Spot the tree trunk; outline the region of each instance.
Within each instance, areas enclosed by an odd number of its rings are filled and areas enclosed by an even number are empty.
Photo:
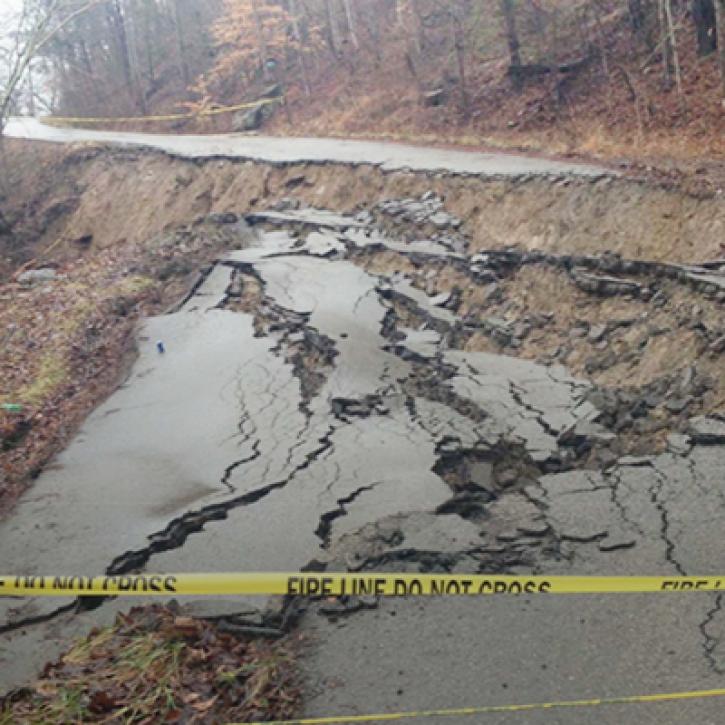
[[[673,66],[678,94],[682,95],[682,89],[681,72],[677,42],[674,25],[671,0],[664,0],[665,6],[665,11],[668,35],[672,54]]]
[[[642,5],[642,0],[628,0],[628,7],[631,27],[634,34],[639,35],[644,25],[644,13]]]
[[[187,58],[187,49],[185,32],[179,8],[179,0],[172,1],[174,27],[178,59],[177,64],[185,89],[190,85],[190,76]]]
[[[341,47],[339,31],[334,9],[332,5],[332,0],[325,0],[325,6],[327,18],[329,46],[335,55],[339,55]]]
[[[353,45],[356,49],[360,48],[356,30],[356,23],[353,9],[349,0],[343,0],[344,7],[350,38]]]
[[[670,87],[673,72],[672,53],[671,39],[665,6],[667,0],[658,0],[658,14],[660,34],[662,50],[663,76],[665,86]]]
[[[258,44],[260,67],[264,76],[268,78],[267,61],[269,60],[268,51],[264,30],[260,14],[259,13],[258,0],[252,0],[252,12],[255,25]]]
[[[296,49],[304,91],[307,96],[311,96],[311,89],[303,49],[303,38],[299,21],[297,0],[290,0],[289,8],[292,21],[292,26],[294,38],[297,44]]]
[[[715,51],[717,45],[716,38],[716,25],[714,0],[692,0],[692,15],[697,37],[698,55],[705,56],[710,54]]]
[[[453,37],[458,67],[459,80],[461,96],[462,110],[466,118],[469,114],[469,101],[466,83],[465,62],[465,34],[462,20],[453,12],[451,13]]]
[[[723,102],[725,105],[725,0],[715,0],[717,39],[718,54],[721,80]]]
[[[138,33],[137,30],[138,8],[136,1],[126,0],[126,29],[128,49],[128,56],[130,64],[133,91],[136,99],[136,103],[140,112],[145,115],[147,111],[140,66]]]
[[[126,25],[121,4],[121,0],[114,0],[109,7],[109,19],[118,53],[119,59],[124,81],[131,97],[135,99],[137,106],[139,97],[135,87],[129,50],[129,44]]]
[[[505,26],[505,30],[509,51],[511,68],[517,68],[521,66],[520,44],[516,26],[514,0],[500,0],[500,4]],[[516,87],[520,87],[521,80],[516,73],[512,73],[512,78]]]
[[[27,78],[28,100],[28,111],[31,116],[35,117],[36,113],[35,100],[35,93],[33,79],[33,71],[32,64],[29,64],[27,71]]]

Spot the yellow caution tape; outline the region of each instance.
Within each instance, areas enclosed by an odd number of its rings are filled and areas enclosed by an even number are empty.
[[[130,117],[65,117],[47,116],[41,118],[41,122],[50,125],[64,125],[77,123],[92,124],[115,123],[138,123],[181,120],[218,115],[280,102],[284,99],[284,95],[274,98],[261,100],[243,104],[180,114]]]
[[[311,597],[364,596],[430,596],[516,594],[596,594],[719,591],[725,590],[725,576],[681,577],[511,576],[363,573],[208,573],[204,574],[140,574],[84,576],[0,576],[0,596],[42,596],[179,595],[285,595]]]
[[[365,715],[356,715],[288,720],[284,721],[270,721],[249,723],[245,725],[327,725],[349,723],[365,723],[436,717],[462,717],[485,714],[506,713],[569,708],[589,708],[603,706],[669,702],[687,700],[725,697],[725,689],[707,690],[602,698],[522,704],[414,711]],[[228,725],[242,725],[240,722]]]

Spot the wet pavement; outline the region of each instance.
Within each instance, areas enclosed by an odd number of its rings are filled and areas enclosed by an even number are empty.
[[[666,453],[616,459],[597,469],[576,448],[605,445],[619,434],[602,424],[591,385],[560,366],[464,349],[456,343],[464,323],[446,295],[429,296],[401,273],[371,274],[360,262],[378,246],[418,259],[466,257],[433,240],[424,246],[388,239],[368,222],[314,210],[255,215],[255,239],[221,258],[189,298],[170,314],[146,320],[139,333],[139,358],[125,384],[89,417],[75,440],[38,479],[0,529],[1,569],[21,574],[297,570],[302,569],[574,574],[714,574],[725,570],[725,552],[720,535],[725,519],[725,421],[715,416],[694,418]],[[533,702],[722,687],[725,656],[719,641],[725,622],[718,595],[687,595],[407,600],[284,605],[308,608],[299,625],[311,646],[303,660],[309,716]],[[71,601],[6,598],[0,608],[0,690],[18,685],[63,643],[63,634],[106,620],[122,605],[111,601],[77,615],[59,610]],[[577,723],[680,722],[685,714],[699,722],[721,722],[721,703],[702,702],[491,717],[484,722]],[[262,624],[282,603],[261,598],[203,601],[182,598],[181,604],[213,614],[238,614]],[[497,263],[483,255],[477,265]]]
[[[201,158],[220,157],[246,159],[275,164],[312,163],[328,163],[377,166],[385,170],[442,171],[456,174],[493,176],[550,175],[577,175],[596,177],[615,174],[605,168],[587,164],[572,163],[513,154],[463,151],[390,143],[317,138],[288,138],[242,135],[184,135],[105,131],[71,128],[61,128],[43,124],[34,118],[10,118],[4,132],[7,136],[65,143],[86,141],[148,147],[186,158]]]

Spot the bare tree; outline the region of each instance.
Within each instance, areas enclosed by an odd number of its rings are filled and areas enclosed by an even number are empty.
[[[520,77],[517,71],[521,65],[520,44],[516,24],[514,0],[500,0],[501,11],[504,22],[506,38],[509,50],[511,75],[515,86],[519,87],[521,83]]]
[[[178,2],[172,2],[173,19],[178,59],[178,66],[179,72],[185,87],[189,87],[191,80],[187,56],[187,47],[185,30]]]
[[[83,13],[108,0],[91,0],[73,10],[65,0],[52,0],[46,3],[39,3],[34,0],[23,0],[12,34],[11,47],[5,53],[6,76],[0,86],[0,137],[1,137],[17,92],[23,82],[33,60],[40,51],[66,26]]]
[[[327,20],[327,35],[330,48],[335,55],[339,55],[341,51],[341,46],[340,31],[338,23],[338,19],[333,5],[332,0],[325,0],[325,8]]]
[[[347,24],[350,37],[352,44],[358,50],[360,46],[357,35],[354,11],[352,6],[350,0],[343,0]]]
[[[304,39],[301,28],[299,12],[299,8],[296,0],[290,0],[290,10],[292,29],[295,41],[297,45],[297,55],[303,87],[306,95],[311,97],[311,89],[307,67],[302,46],[303,46]]]
[[[453,41],[455,50],[457,63],[461,98],[461,106],[464,116],[468,117],[470,110],[469,96],[467,86],[465,57],[466,51],[466,43],[465,22],[463,14],[455,4],[451,4],[449,10]]]
[[[697,36],[698,54],[702,56],[708,55],[715,51],[716,47],[715,7],[714,0],[692,0],[692,15],[695,26]]]
[[[716,22],[717,44],[722,90],[723,102],[725,105],[725,0],[715,0]]]
[[[674,69],[673,67],[671,37],[665,8],[667,0],[658,0],[658,17],[661,41],[662,51],[663,76],[664,82],[667,87],[671,87],[671,79]]]
[[[672,11],[672,4],[671,0],[664,0],[664,6],[666,25],[672,56],[672,62],[678,94],[682,95],[682,87],[681,70],[679,58],[679,54]]]

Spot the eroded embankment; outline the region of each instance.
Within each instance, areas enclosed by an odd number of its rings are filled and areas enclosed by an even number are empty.
[[[630,178],[555,176],[466,177],[440,173],[386,172],[372,166],[349,167],[339,164],[313,164],[269,165],[223,158],[186,160],[143,149],[114,149],[85,145],[68,148],[55,168],[46,163],[43,177],[63,176],[62,190],[57,194],[45,184],[39,197],[27,200],[25,211],[31,210],[37,234],[51,241],[59,237],[71,241],[92,237],[96,248],[124,242],[140,242],[170,227],[189,223],[210,212],[246,212],[290,194],[314,206],[347,212],[372,205],[386,198],[417,197],[431,189],[445,200],[447,209],[463,220],[463,229],[471,238],[471,251],[512,245],[561,253],[599,253],[609,249],[629,258],[692,262],[719,257],[725,233],[725,204],[718,193],[696,195]]]

